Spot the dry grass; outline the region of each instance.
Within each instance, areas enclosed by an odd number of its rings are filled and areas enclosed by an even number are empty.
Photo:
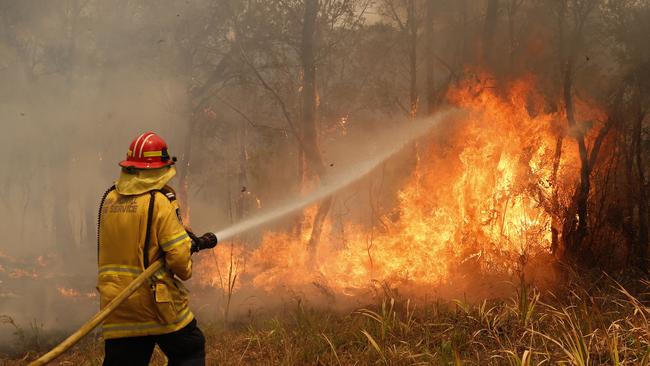
[[[536,289],[523,286],[509,299],[486,300],[475,305],[461,301],[441,301],[417,305],[406,299],[386,297],[376,305],[345,314],[312,309],[298,301],[288,313],[264,320],[246,324],[233,324],[227,328],[217,325],[203,325],[208,341],[208,364],[231,365],[510,365],[650,365],[650,310],[648,306],[650,281],[631,281],[630,291],[609,278],[587,285],[573,284],[562,290],[540,294]],[[102,344],[99,339],[90,337],[60,360],[61,365],[101,365]],[[29,354],[23,361],[13,360],[0,361],[0,365],[22,364],[34,354]],[[158,353],[152,364],[165,365],[164,357]]]

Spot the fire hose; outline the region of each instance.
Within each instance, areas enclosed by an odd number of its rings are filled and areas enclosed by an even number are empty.
[[[126,288],[104,307],[101,311],[97,313],[86,323],[62,342],[47,353],[29,364],[28,366],[37,366],[44,365],[52,361],[70,348],[101,323],[121,304],[127,299],[150,278],[153,274],[164,266],[164,257],[153,263],[143,272],[130,283]]]

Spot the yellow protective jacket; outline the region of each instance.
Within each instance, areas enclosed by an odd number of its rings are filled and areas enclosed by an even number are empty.
[[[103,325],[104,339],[164,334],[178,330],[189,324],[194,317],[188,306],[188,291],[179,280],[188,280],[192,273],[192,264],[190,256],[191,241],[182,223],[178,210],[178,206],[173,190],[166,185],[161,189],[130,195],[119,194],[121,184],[118,180],[118,188],[109,192],[105,197],[100,214],[98,246],[98,290],[100,294],[100,305],[102,309],[125,288],[144,268],[144,255],[150,263],[164,255],[166,265],[113,312],[105,321]],[[154,199],[152,210],[148,253],[144,253],[150,199]]]

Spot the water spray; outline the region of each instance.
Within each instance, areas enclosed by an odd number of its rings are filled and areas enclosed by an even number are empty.
[[[424,136],[441,121],[459,113],[458,109],[450,108],[426,119],[411,121],[408,130],[389,131],[391,144],[382,144],[382,149],[370,158],[353,165],[342,172],[328,176],[321,184],[319,188],[307,195],[296,200],[286,202],[277,208],[215,232],[220,242],[226,241],[240,234],[269,223],[302,209],[327,197],[361,179],[378,167],[413,141]],[[164,259],[162,258],[154,262],[136,278],[118,295],[79,329],[50,351],[28,365],[29,366],[38,366],[47,364],[55,359],[71,347],[100,324],[123,302],[127,299],[159,269],[164,266]]]
[[[389,131],[392,144],[382,145],[382,149],[368,159],[359,162],[341,172],[328,175],[316,190],[298,199],[281,204],[276,208],[242,221],[224,229],[214,232],[220,242],[226,241],[240,234],[272,222],[315,203],[329,196],[366,176],[413,141],[426,135],[436,125],[441,121],[449,118],[453,115],[460,113],[459,109],[451,108],[440,112],[430,118],[413,121],[407,130],[396,129],[395,131]]]

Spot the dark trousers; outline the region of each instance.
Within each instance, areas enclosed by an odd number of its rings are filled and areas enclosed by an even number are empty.
[[[105,366],[144,366],[148,365],[156,343],[169,360],[168,366],[205,366],[205,339],[202,332],[197,326],[196,320],[192,320],[192,322],[185,327],[175,332],[161,335],[136,337],[118,338],[105,340],[105,358],[103,364]]]

